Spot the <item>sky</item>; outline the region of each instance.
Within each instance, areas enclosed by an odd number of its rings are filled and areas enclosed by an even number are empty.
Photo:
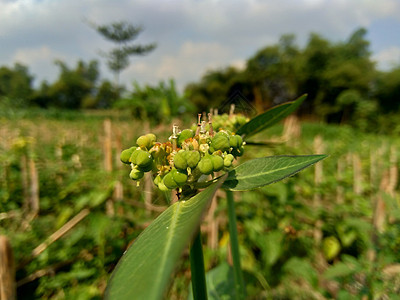
[[[198,81],[207,70],[215,70],[229,66],[244,67],[247,60],[262,48],[277,43],[283,34],[295,34],[298,45],[302,47],[306,44],[311,33],[316,33],[333,42],[346,41],[353,32],[361,27],[367,29],[373,59],[380,70],[387,70],[400,65],[400,0],[219,0],[121,0],[117,1],[105,0],[0,0],[0,66],[11,67],[17,62],[27,65],[31,74],[35,77],[34,85],[38,86],[42,80],[54,81],[60,71],[53,61],[59,59],[65,62],[69,67],[74,68],[78,60],[88,61],[95,59],[100,61],[101,78],[114,79],[99,52],[112,49],[114,45],[100,36],[87,23],[107,24],[117,21],[127,21],[145,28],[133,43],[142,44],[157,42],[157,48],[147,56],[132,56],[130,66],[121,73],[121,82],[129,87],[134,80],[142,84],[156,84],[162,80],[175,79],[180,90],[188,83]]]

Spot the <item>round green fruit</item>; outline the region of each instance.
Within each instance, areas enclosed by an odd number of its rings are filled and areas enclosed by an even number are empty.
[[[148,143],[149,148],[153,146],[153,145],[156,141],[156,135],[155,135],[151,133],[147,134],[146,135],[146,136],[149,140],[149,145]]]
[[[162,179],[158,184],[158,188],[162,191],[164,192],[168,192],[169,190],[168,188],[164,183]]]
[[[217,155],[212,155],[211,158],[213,166],[213,170],[216,172],[222,170],[224,166],[224,160],[221,156]]]
[[[136,153],[135,157],[131,157],[132,162],[140,167],[145,168],[152,164],[152,157],[150,153],[146,151],[139,149],[141,150],[136,150],[137,154]],[[133,152],[132,156],[134,154]]]
[[[164,185],[169,189],[174,189],[178,187],[178,185],[175,181],[173,177],[173,176],[172,172],[170,172],[164,176],[163,181]]]
[[[142,171],[135,168],[131,170],[130,175],[129,175],[132,180],[139,180],[144,177],[144,172],[142,172]]]
[[[198,166],[197,166],[199,170],[202,174],[208,175],[212,173],[213,173],[214,167],[213,168],[213,163],[210,157],[208,156],[206,156],[202,158],[198,164]]]
[[[160,185],[159,184],[162,180],[161,176],[159,175],[157,175],[154,179],[153,181],[156,186]]]
[[[136,143],[139,147],[143,148],[147,148],[148,147],[150,143],[150,138],[145,135],[140,136],[136,141]]]
[[[227,151],[229,150],[230,146],[229,140],[228,136],[224,133],[222,132],[218,132],[213,138],[210,146],[216,150],[221,150],[222,152]]]
[[[188,166],[186,156],[186,151],[180,150],[182,151],[177,152],[174,157],[174,165],[176,169],[185,170],[186,170]]]
[[[200,160],[201,156],[199,151],[194,150],[192,151],[188,151],[186,152],[186,156],[187,166],[193,169],[194,168],[197,166]]]
[[[188,176],[185,172],[180,171],[176,169],[174,169],[171,171],[174,181],[179,185],[177,186],[181,186],[183,185],[187,182]]]
[[[129,164],[131,163],[130,158],[132,154],[135,149],[135,147],[131,147],[131,148],[123,150],[120,155],[120,158],[121,162],[126,163],[124,164]]]
[[[238,148],[242,145],[243,141],[241,137],[242,136],[236,135],[232,135],[234,136],[230,136],[229,142],[230,140],[230,146],[233,148]]]

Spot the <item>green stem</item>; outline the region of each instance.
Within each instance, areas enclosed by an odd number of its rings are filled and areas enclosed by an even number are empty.
[[[193,300],[207,300],[207,291],[205,277],[205,273],[203,253],[202,248],[201,236],[200,227],[195,237],[190,249],[190,262],[191,268],[192,282]]]
[[[232,191],[226,190],[227,201],[228,205],[229,230],[230,236],[230,242],[232,254],[234,274],[234,278],[236,295],[236,299],[245,299],[245,288],[242,271],[241,269],[239,248],[237,227],[233,193]]]

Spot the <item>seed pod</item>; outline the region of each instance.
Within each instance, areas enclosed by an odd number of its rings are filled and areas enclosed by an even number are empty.
[[[234,148],[238,148],[238,142],[239,142],[236,135],[232,135],[231,137],[230,135],[229,142],[231,147]]]
[[[135,163],[132,159],[132,162],[140,167],[145,168],[147,168],[152,162],[152,157],[150,153],[146,151],[142,150],[137,150],[134,152],[138,151],[137,155],[135,157]]]
[[[161,176],[159,175],[157,175],[154,179],[153,181],[156,186],[160,185],[159,184],[162,180]]]
[[[211,145],[215,150],[221,150],[222,152],[227,151],[229,150],[230,146],[229,139],[226,133],[220,132],[218,132],[214,137],[212,140]]]
[[[150,140],[148,136],[144,135],[140,136],[136,141],[136,143],[139,147],[143,148],[147,148],[149,146],[150,142]]]
[[[217,155],[212,155],[211,158],[213,165],[213,170],[216,172],[222,170],[224,166],[224,160],[221,156]]]
[[[143,150],[141,150],[137,149],[133,151],[130,158],[130,162],[133,162],[131,163],[136,164],[136,159],[139,152]]]
[[[185,172],[177,170],[178,169],[174,169],[171,171],[174,181],[178,184],[176,185],[180,186],[184,185],[187,182],[188,176]]]
[[[193,169],[194,168],[197,166],[200,160],[201,156],[199,152],[195,150],[193,151],[187,151],[186,154],[187,166]]]
[[[198,168],[202,174],[208,175],[212,173],[213,173],[213,163],[210,157],[211,156],[206,156],[202,158],[198,164]]]
[[[132,180],[140,180],[144,175],[144,173],[140,170],[136,169],[138,168],[133,168],[130,173],[130,175],[129,175]]]
[[[185,129],[179,134],[178,139],[178,145],[181,146],[184,141],[190,138],[193,138],[195,133],[190,129]]]
[[[234,159],[234,156],[231,154],[227,154],[224,158],[224,165],[225,167],[229,167],[231,166]]]
[[[178,185],[175,181],[173,177],[173,176],[172,172],[170,172],[164,176],[163,181],[164,185],[169,189],[174,189],[178,187]]]
[[[162,179],[158,184],[158,188],[162,191],[164,192],[168,192],[169,190],[168,188],[164,183]]]
[[[149,140],[149,145],[148,143],[149,148],[153,146],[156,141],[156,136],[154,134],[150,133],[148,134],[146,134],[146,136]]]
[[[151,161],[151,162],[145,165],[140,165],[142,166],[137,165],[137,168],[142,171],[145,172],[151,171],[153,169],[154,165],[153,161]]]
[[[230,159],[226,158],[224,158],[223,164],[224,162],[224,167],[228,168],[232,165],[232,161]]]
[[[120,158],[121,162],[126,163],[124,164],[129,164],[131,163],[130,158],[132,154],[135,149],[135,147],[131,147],[131,148],[123,150],[120,155]]]
[[[186,151],[182,151],[177,152],[174,157],[174,164],[175,168],[183,170],[186,170],[188,166],[187,163],[186,155]]]

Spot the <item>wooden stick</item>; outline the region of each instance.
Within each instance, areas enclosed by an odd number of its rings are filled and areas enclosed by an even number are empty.
[[[31,212],[33,216],[37,216],[39,212],[39,178],[38,174],[34,160],[31,157],[29,160],[30,186],[30,204]]]
[[[109,119],[105,119],[103,124],[105,137],[104,138],[104,145],[103,143],[104,149],[104,167],[107,172],[111,172],[112,170],[112,140],[111,135],[112,131],[111,126],[111,122]]]
[[[361,195],[363,191],[362,184],[362,164],[359,155],[355,154],[353,154],[353,189],[356,195]]]
[[[66,223],[59,229],[51,235],[42,243],[33,250],[31,254],[31,259],[35,258],[36,257],[42,253],[47,247],[56,241],[64,235],[81,221],[90,213],[90,210],[86,208],[79,212],[79,213]]]
[[[0,236],[0,300],[14,300],[16,297],[15,270],[14,259],[12,249],[8,238],[4,236]]]

